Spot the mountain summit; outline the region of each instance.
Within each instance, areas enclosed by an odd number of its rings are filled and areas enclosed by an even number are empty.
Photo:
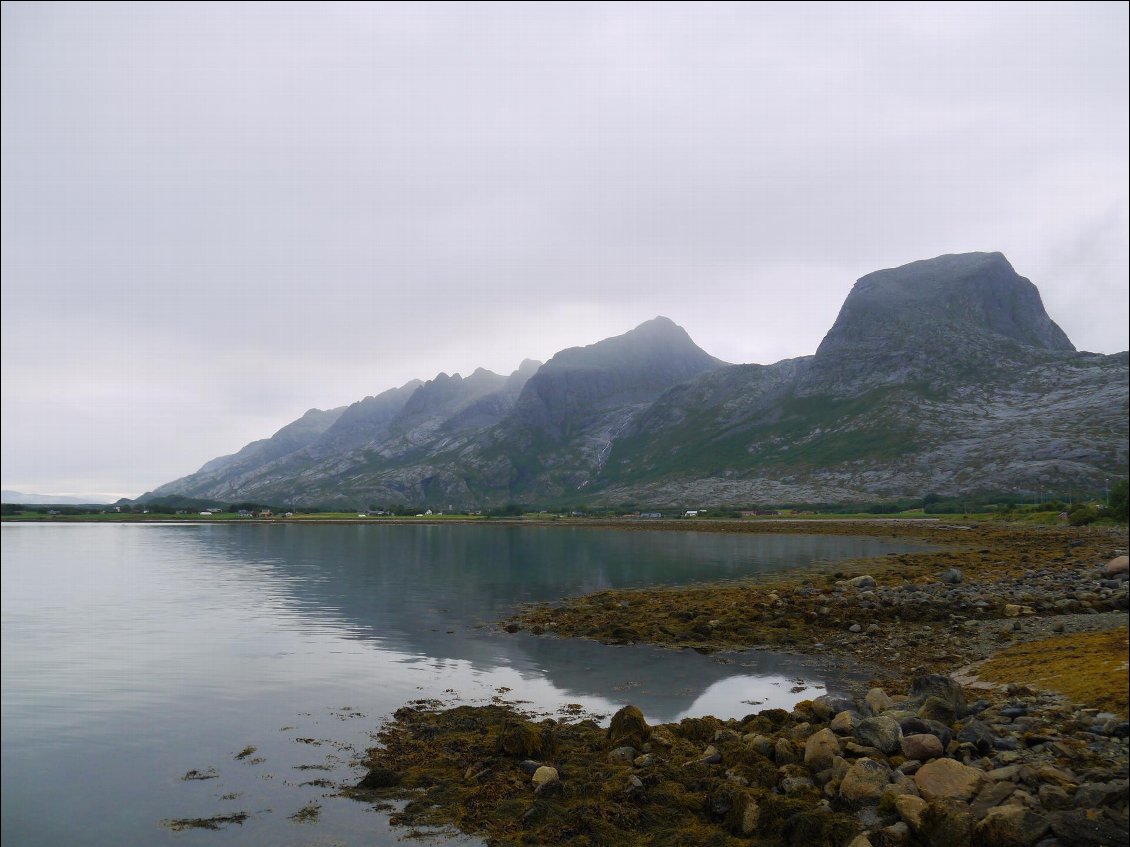
[[[922,336],[966,337],[973,333],[1045,351],[1068,352],[1076,350],[1062,330],[1047,315],[1036,286],[1016,272],[1001,252],[946,255],[868,274],[857,281],[844,304],[837,319],[818,350],[816,356],[831,355],[843,347],[863,341],[921,345]]]
[[[834,324],[817,349],[809,390],[827,390],[858,391],[861,382],[895,382],[918,378],[946,369],[991,366],[1001,358],[1028,357],[1034,352],[1069,353],[1076,349],[1056,323],[1046,313],[1036,286],[1019,275],[1000,252],[945,255],[866,275],[855,283]]]
[[[1128,356],[1079,353],[1045,311],[1037,289],[997,252],[942,256],[866,275],[856,283],[815,355],[764,365],[727,365],[703,351],[675,322],[659,316],[622,335],[557,353],[545,365],[527,360],[508,377],[480,369],[468,376],[440,374],[326,413],[314,409],[273,436],[144,496],[175,494],[224,500],[353,507],[370,503],[481,507],[513,501],[548,504],[641,502],[658,506],[702,503],[843,502],[973,493],[1099,489],[1105,479],[1127,473]]]

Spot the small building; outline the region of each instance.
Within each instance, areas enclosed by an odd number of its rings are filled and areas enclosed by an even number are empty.
[[[686,510],[683,517],[688,518],[696,518],[699,514],[699,510]]]

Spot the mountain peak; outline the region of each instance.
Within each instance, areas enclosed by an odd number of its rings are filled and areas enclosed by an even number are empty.
[[[996,251],[945,255],[867,274],[858,280],[845,302],[836,321],[817,351],[817,358],[841,353],[849,347],[882,347],[891,351],[920,350],[939,343],[954,348],[977,337],[978,345],[1010,343],[1046,351],[1069,352],[1075,349],[1065,334],[1046,313],[1036,286],[1016,272],[1004,255]]]

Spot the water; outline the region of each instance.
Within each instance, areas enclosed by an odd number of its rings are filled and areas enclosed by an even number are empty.
[[[499,694],[551,712],[570,702],[605,716],[628,701],[638,704],[653,723],[699,714],[735,716],[817,695],[843,682],[797,657],[752,653],[726,657],[500,633],[492,624],[518,605],[607,588],[735,577],[834,558],[881,555],[914,546],[861,537],[731,535],[498,526],[4,524],[2,530],[2,836],[5,845],[394,844],[398,835],[379,813],[310,782],[320,779],[336,783],[360,777],[355,760],[382,719],[409,700],[434,696],[452,704],[486,702]],[[246,823],[219,831],[171,832],[161,820],[241,812],[252,815]],[[297,823],[289,817],[310,802],[322,807],[317,823]],[[207,780],[183,780],[189,770],[218,774]],[[234,757],[248,745],[257,750],[240,761]]]

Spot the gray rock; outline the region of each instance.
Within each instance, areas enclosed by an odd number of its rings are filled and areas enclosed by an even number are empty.
[[[976,824],[975,835],[985,847],[1026,847],[1035,843],[1049,830],[1050,826],[1047,819],[1022,806],[1010,805],[996,807],[988,811],[983,819]]]
[[[962,687],[951,678],[940,675],[929,674],[915,677],[912,681],[910,694],[913,702],[922,705],[931,697],[937,698],[949,707],[956,716],[961,717],[966,713],[966,699]]]
[[[940,740],[935,735],[923,733],[903,737],[901,743],[903,755],[908,759],[924,761],[941,756],[944,750]]]
[[[962,743],[968,743],[973,745],[979,753],[986,754],[993,750],[995,737],[987,725],[976,719],[969,719],[957,734],[957,740]]]
[[[609,752],[607,757],[609,762],[619,764],[633,764],[637,756],[637,751],[633,748],[629,746],[622,746],[614,749]]]
[[[889,716],[879,716],[865,719],[859,723],[855,730],[855,737],[860,744],[873,747],[889,755],[899,751],[902,732],[899,722]]]
[[[963,572],[957,568],[949,568],[938,575],[939,581],[943,583],[952,585],[961,584],[964,580]]]
[[[984,780],[984,773],[974,768],[968,767],[952,759],[940,758],[923,765],[914,775],[915,782],[923,798],[929,801],[935,799],[967,801],[977,794]]]
[[[1052,812],[1048,817],[1051,829],[1063,847],[1108,847],[1126,844],[1130,833],[1125,819],[1118,821],[1102,816],[1092,816],[1081,810]]]
[[[1130,797],[1127,781],[1124,779],[1107,783],[1086,783],[1079,785],[1074,794],[1074,805],[1081,809],[1095,809],[1106,806],[1125,808]]]
[[[918,717],[932,723],[951,724],[957,719],[958,714],[948,700],[938,696],[930,696],[923,702],[918,711]]]

